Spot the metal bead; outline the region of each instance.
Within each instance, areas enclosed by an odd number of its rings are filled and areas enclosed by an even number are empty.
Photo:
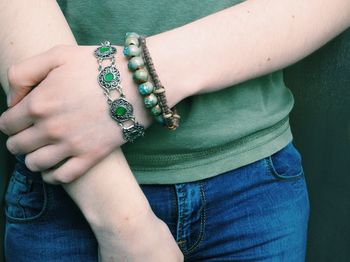
[[[163,88],[159,88],[155,90],[154,93],[158,94],[166,92],[165,91],[165,89]]]
[[[136,122],[134,124],[128,127],[124,127],[123,130],[123,135],[124,139],[128,142],[134,142],[134,140],[140,137],[144,136],[145,132],[145,131],[144,127],[140,124]]]

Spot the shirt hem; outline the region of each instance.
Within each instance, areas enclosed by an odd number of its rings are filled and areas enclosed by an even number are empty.
[[[182,165],[177,165],[157,168],[157,167],[138,168],[131,166],[131,168],[139,184],[174,184],[190,182],[206,179],[249,164],[269,156],[286,146],[293,138],[288,119],[281,125],[280,125],[270,133],[266,133],[261,136],[254,136],[254,139],[246,140],[243,147],[236,148],[232,148],[218,154],[206,154],[207,158],[194,160],[190,166]]]

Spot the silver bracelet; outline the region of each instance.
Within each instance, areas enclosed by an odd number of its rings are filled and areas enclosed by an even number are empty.
[[[135,118],[133,114],[133,106],[126,100],[121,84],[121,79],[119,70],[116,68],[114,55],[115,55],[117,51],[115,47],[111,46],[110,42],[107,41],[103,43],[94,52],[95,57],[98,59],[98,72],[99,70],[98,81],[99,85],[103,88],[105,96],[107,97],[107,102],[109,106],[109,112],[111,117],[116,121],[118,125],[122,127],[123,138],[128,142],[132,142],[139,137],[144,136],[145,129],[142,125],[135,121]],[[113,99],[110,94],[114,89],[119,93],[119,97],[117,99]],[[105,67],[104,68],[102,64],[104,60],[110,60],[111,64]],[[131,123],[130,125],[126,125],[126,123]]]

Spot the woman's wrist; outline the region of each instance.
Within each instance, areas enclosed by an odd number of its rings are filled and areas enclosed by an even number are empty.
[[[151,222],[153,223],[157,219],[148,204],[148,203],[141,204],[137,206],[133,203],[133,204],[128,203],[124,201],[128,208],[121,210],[107,210],[100,212],[96,213],[96,209],[85,212],[84,216],[85,216],[93,231],[97,239],[102,241],[108,240],[118,242],[122,239],[127,238],[133,239],[137,235],[141,225],[147,226]]]
[[[133,222],[133,218],[140,216],[148,216],[150,211],[150,207],[148,202],[132,173],[125,158],[124,157],[122,151],[119,149],[114,151],[85,174],[71,183],[63,185],[67,191],[79,205],[82,212],[91,226],[97,230],[104,230],[104,227],[114,228],[126,222]]]
[[[128,258],[128,260],[137,262],[140,261],[183,261],[183,255],[171,234],[169,229],[166,224],[155,216],[152,211],[150,211],[135,217],[128,221],[121,222],[122,227],[118,229],[105,226],[94,231],[96,237],[99,245],[100,261],[111,261],[107,259],[113,259]]]
[[[147,46],[151,55],[156,70],[162,83],[166,89],[166,95],[169,107],[173,107],[182,100],[190,96],[195,95],[200,88],[200,79],[196,79],[192,73],[194,69],[193,67],[191,70],[187,69],[190,59],[183,58],[181,51],[174,51],[179,48],[179,44],[173,43],[171,39],[167,37],[168,32],[156,35],[147,38]]]

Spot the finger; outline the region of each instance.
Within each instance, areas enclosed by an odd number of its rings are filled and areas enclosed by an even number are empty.
[[[51,170],[47,170],[43,172],[42,173],[43,179],[46,183],[53,184],[64,184],[69,183],[73,181],[79,177],[83,175],[91,168],[91,164],[87,159],[75,157],[74,157],[67,159],[67,161],[57,168]]]
[[[8,149],[11,153],[15,155],[22,154],[27,154],[32,152],[44,146],[49,144],[50,140],[45,137],[44,136],[40,130],[34,126],[32,126],[20,132],[13,136],[12,136],[8,139],[6,144]]]
[[[47,170],[53,167],[61,162],[68,157],[69,157],[69,151],[64,145],[60,144],[58,145],[49,145],[42,147],[35,151],[27,155],[26,154],[25,161],[26,165],[30,170],[34,172]]]
[[[8,107],[12,107],[14,106],[24,98],[34,87],[30,86],[23,86],[25,87],[15,88],[10,88],[7,97],[7,103]]]
[[[23,101],[15,106],[16,107],[11,108],[2,114],[0,118],[0,130],[4,133],[10,136],[15,134],[31,126],[34,122],[34,118],[29,114],[27,100],[28,102],[27,96]]]
[[[50,71],[62,64],[62,61],[60,53],[62,48],[56,47],[43,53],[25,60],[18,64],[13,65],[9,68],[7,73],[8,79],[10,86],[9,92],[8,105],[11,107],[18,103],[23,97],[29,93],[33,87],[40,83],[48,75]]]

